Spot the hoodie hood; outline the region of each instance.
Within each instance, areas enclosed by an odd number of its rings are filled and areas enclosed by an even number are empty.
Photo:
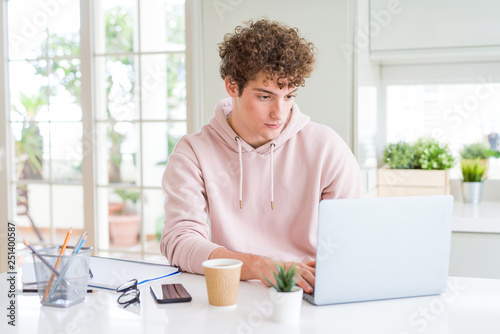
[[[274,143],[274,150],[276,150],[288,140],[294,136],[310,121],[311,118],[301,113],[297,105],[294,103],[292,107],[290,121],[277,138],[256,148],[253,147],[241,139],[239,140],[241,144],[241,148],[243,152],[253,152],[261,154],[269,153],[271,149],[271,143]],[[236,152],[238,152],[239,147],[238,142],[234,139],[239,136],[231,127],[227,121],[233,109],[233,98],[227,98],[218,102],[215,108],[215,115],[210,119],[209,124],[213,130],[217,133],[224,142]]]
[[[239,171],[240,175],[239,184],[239,205],[241,210],[243,203],[243,165],[242,152],[252,152],[260,154],[265,154],[269,153],[270,165],[270,201],[271,209],[274,209],[274,151],[277,150],[288,140],[297,134],[310,120],[308,116],[301,114],[297,105],[293,103],[290,120],[278,137],[256,148],[254,148],[239,137],[239,135],[232,129],[227,120],[233,109],[233,98],[227,98],[222,100],[216,105],[215,114],[210,121],[209,124],[212,128],[228,146],[238,153],[239,157]]]

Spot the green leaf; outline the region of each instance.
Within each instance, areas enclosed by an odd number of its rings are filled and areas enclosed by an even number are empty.
[[[480,159],[486,159],[490,156],[488,147],[486,146],[482,143],[472,143],[474,144],[464,145],[464,146],[460,154],[462,159],[467,159],[467,160],[479,158]]]
[[[280,289],[279,291],[282,291],[285,286],[286,286],[284,280],[282,278],[283,276],[280,277],[280,276],[273,272],[273,276],[274,276],[278,285]]]
[[[275,289],[275,290],[280,291],[280,289],[275,283],[270,281],[269,279],[264,277],[264,279],[269,285]]]
[[[487,167],[487,163],[482,160],[478,158],[476,159],[463,159],[461,163],[462,173],[464,182],[479,182],[483,181],[483,176],[486,171]]]
[[[278,271],[278,275],[281,277],[284,277],[285,275],[285,270],[283,266],[279,264],[276,265]]]
[[[286,281],[292,281],[295,275],[295,264],[294,262],[288,271],[286,275]]]
[[[275,284],[266,278],[263,279],[278,291],[281,292],[287,292],[291,291],[296,284],[300,276],[296,271],[296,264],[292,263],[289,269],[278,263],[275,263],[277,273],[273,269],[272,274],[276,281],[276,284]]]

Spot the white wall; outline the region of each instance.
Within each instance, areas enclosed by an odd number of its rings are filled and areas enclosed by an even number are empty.
[[[370,0],[370,39],[371,58],[383,64],[406,63],[414,64],[427,62],[436,63],[445,63],[459,61],[497,61],[500,57],[500,21],[497,16],[500,11],[500,2],[492,0],[421,0],[417,1],[409,0]]]
[[[219,74],[219,60],[217,44],[222,40],[224,35],[233,31],[235,27],[250,19],[258,19],[264,17],[283,22],[291,26],[299,28],[303,36],[315,44],[319,51],[317,57],[317,68],[306,82],[306,86],[299,90],[297,101],[302,112],[310,116],[314,121],[328,125],[337,131],[352,148],[353,144],[352,85],[352,55],[345,55],[340,48],[342,43],[351,43],[353,8],[351,2],[347,0],[325,1],[279,0],[268,1],[264,0],[245,1],[241,0],[192,0],[188,6],[200,12],[201,26],[198,32],[200,36],[199,41],[203,46],[201,57],[200,73],[195,74],[193,80],[202,80],[203,84],[197,96],[205,101],[202,103],[204,123],[208,121],[213,114],[214,107],[218,100],[227,96],[224,87],[224,83]],[[197,41],[191,35],[190,41]],[[192,60],[196,63],[197,59]]]
[[[372,14],[371,21],[380,23],[383,28],[372,41],[371,46],[372,51],[432,49],[490,47],[500,47],[500,21],[497,16],[500,11],[500,2],[489,0],[421,0],[417,1],[409,0],[370,0]],[[390,8],[398,8],[394,13],[390,13]]]
[[[500,267],[498,264],[500,260],[500,235],[493,233],[473,233],[453,232],[451,244],[451,249],[449,275],[463,277],[476,277],[500,279]]]

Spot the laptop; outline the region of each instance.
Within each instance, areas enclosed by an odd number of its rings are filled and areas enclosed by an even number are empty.
[[[315,305],[346,303],[441,294],[446,291],[449,263],[453,206],[453,197],[449,195],[398,197],[322,200],[319,205],[318,238],[316,258],[316,267],[315,290],[313,295],[304,293],[304,299]]]

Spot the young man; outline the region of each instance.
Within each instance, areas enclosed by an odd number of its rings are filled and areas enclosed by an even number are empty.
[[[275,262],[296,262],[302,275],[297,283],[307,292],[311,292],[314,285],[318,206],[320,199],[360,197],[362,192],[359,166],[345,142],[330,128],[313,122],[300,111],[294,100],[299,86],[303,86],[314,65],[314,46],[299,36],[298,30],[275,22],[261,20],[244,27],[237,27],[233,34],[227,34],[218,49],[221,59],[220,72],[230,97],[219,102],[212,119],[199,132],[182,137],[170,157],[163,179],[163,186],[166,192],[165,220],[160,248],[171,264],[189,272],[203,273],[202,261],[215,258],[235,258],[243,261],[241,280],[271,278]]]

